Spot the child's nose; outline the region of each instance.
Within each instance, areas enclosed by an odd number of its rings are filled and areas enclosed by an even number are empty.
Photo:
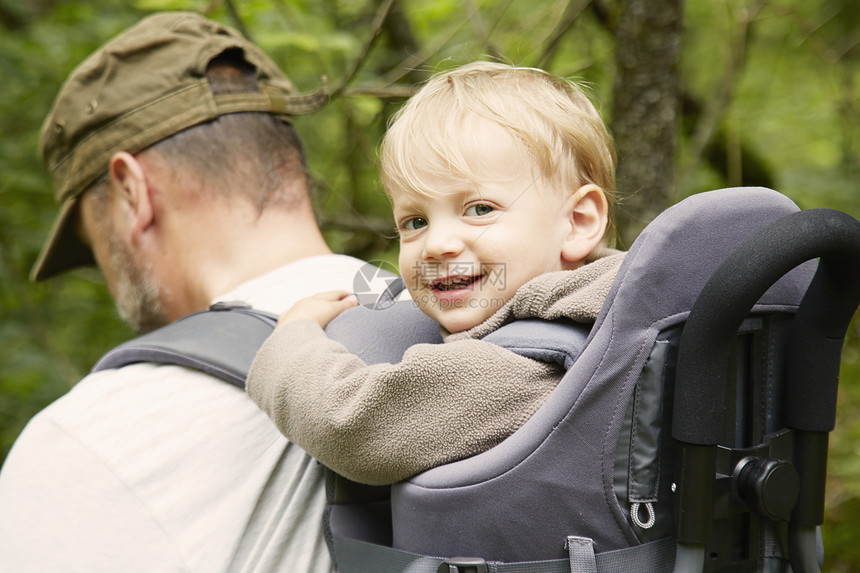
[[[423,253],[423,259],[428,260],[446,258],[458,255],[464,249],[464,241],[454,229],[449,225],[440,225],[436,224],[435,228],[431,225],[425,237]]]

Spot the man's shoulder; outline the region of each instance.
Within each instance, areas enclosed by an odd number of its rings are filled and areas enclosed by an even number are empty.
[[[351,290],[362,269],[373,264],[347,255],[327,254],[300,259],[255,277],[218,296],[213,302],[243,301],[258,309],[278,314],[282,313],[300,299],[323,291],[336,289]]]
[[[234,546],[252,512],[260,510],[259,493],[269,486],[280,492],[289,484],[304,483],[298,492],[273,496],[306,507],[310,499],[304,488],[321,486],[321,477],[307,472],[307,455],[290,444],[242,391],[213,377],[177,366],[142,363],[92,374],[32,419],[14,445],[0,478],[0,504],[23,491],[30,501],[27,509],[8,519],[8,523],[32,519],[49,519],[47,515],[77,515],[78,507],[99,508],[106,517],[115,511],[135,531],[160,531],[172,551],[184,546],[181,558],[218,561]],[[50,494],[55,503],[47,507],[34,500]]]
[[[212,431],[252,426],[264,433],[272,428],[254,405],[241,390],[205,374],[177,366],[142,363],[88,375],[66,394],[47,407],[30,421],[23,433],[41,433],[45,428],[67,435],[86,448],[97,452],[102,457],[131,452],[137,447],[146,451],[159,441],[167,448],[184,441],[187,433],[208,425]]]

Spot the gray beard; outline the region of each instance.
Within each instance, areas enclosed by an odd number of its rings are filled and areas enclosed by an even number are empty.
[[[165,315],[160,296],[158,281],[153,277],[150,265],[138,265],[125,245],[110,232],[109,241],[111,251],[110,263],[117,282],[116,286],[115,303],[119,316],[137,332],[144,333],[154,330],[170,322]]]

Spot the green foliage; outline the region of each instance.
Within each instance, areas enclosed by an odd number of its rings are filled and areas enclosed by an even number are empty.
[[[396,262],[397,246],[386,199],[379,184],[377,149],[387,121],[412,86],[437,71],[478,58],[494,57],[520,65],[535,65],[587,82],[600,109],[611,110],[614,75],[614,14],[615,2],[444,0],[400,0],[374,37],[379,0],[137,0],[0,2],[0,77],[4,94],[0,105],[0,311],[0,462],[27,420],[73,386],[104,351],[132,334],[118,319],[97,271],[76,271],[36,286],[26,279],[56,212],[50,182],[38,160],[38,129],[65,75],[99,44],[153,10],[193,10],[237,27],[261,45],[304,92],[315,90],[325,78],[336,97],[324,111],[297,120],[317,183],[317,203],[326,236],[335,250],[374,260]],[[824,0],[812,3],[796,0],[721,0],[714,2],[686,2],[683,68],[685,104],[675,199],[711,188],[768,181],[803,207],[834,207],[860,218],[860,112],[856,95],[860,78],[860,48],[857,39],[860,5],[852,0]],[[825,542],[828,547],[828,571],[860,569],[856,539],[860,511],[860,328],[855,320],[844,353],[837,430],[833,435]]]
[[[826,520],[822,530],[827,550],[824,570],[836,572],[855,571],[860,563],[860,547],[857,543],[857,525],[860,521],[860,422],[860,385],[856,382],[860,381],[860,321],[856,316],[848,330],[840,373],[840,386],[837,407],[837,430],[831,433],[828,473],[828,485],[826,501]]]
[[[74,385],[99,355],[130,334],[114,315],[112,304],[95,270],[39,285],[28,284],[27,276],[56,213],[51,184],[38,159],[38,130],[53,98],[68,71],[106,38],[132,23],[141,15],[128,9],[120,2],[105,2],[98,6],[61,2],[43,14],[17,9],[17,25],[0,33],[0,72],[5,96],[0,103],[0,186],[0,333],[0,460],[28,419]]]

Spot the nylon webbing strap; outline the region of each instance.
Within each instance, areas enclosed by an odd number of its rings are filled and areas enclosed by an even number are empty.
[[[569,557],[570,571],[580,573],[597,573],[597,567],[593,545],[593,541],[589,538],[584,537],[568,536],[566,541]]]
[[[492,573],[614,573],[621,571],[628,573],[672,573],[674,566],[674,539],[666,538],[657,541],[630,548],[594,554],[590,538],[587,544],[575,544],[577,553],[581,548],[590,553],[592,557],[586,569],[574,569],[573,552],[569,559],[509,563],[487,562],[485,571]],[[426,556],[357,540],[334,536],[333,542],[337,573],[440,573],[465,573],[470,570],[457,565],[457,560]],[[439,568],[446,564],[449,568]]]
[[[676,544],[674,538],[669,537],[634,547],[601,553],[595,555],[598,573],[605,573],[622,571],[630,573],[671,573],[674,569]]]

